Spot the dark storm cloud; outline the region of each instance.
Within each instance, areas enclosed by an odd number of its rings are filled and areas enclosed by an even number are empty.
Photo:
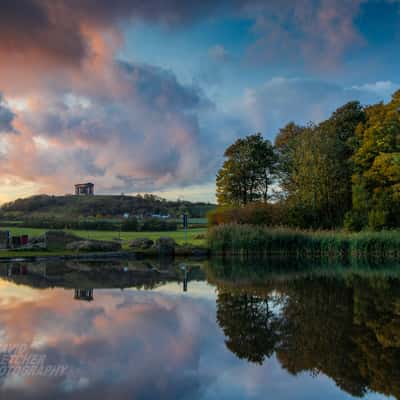
[[[57,59],[62,62],[67,63],[71,61],[81,59],[87,52],[87,45],[83,36],[77,26],[78,22],[67,18],[63,20],[60,10],[57,6],[58,1],[51,2],[38,0],[2,0],[0,10],[0,35],[1,39],[0,48],[0,52],[7,52],[22,56],[26,56],[25,51],[32,57],[42,57],[53,60]]]
[[[215,7],[215,3],[209,0],[195,3],[184,0],[165,1],[161,0],[150,0],[146,1],[132,0],[84,0],[2,0],[0,10],[0,52],[6,52],[25,57],[29,56],[30,60],[46,62],[56,62],[66,64],[78,63],[83,59],[91,55],[90,39],[87,35],[87,29],[106,30],[125,20],[135,19],[170,25],[181,25],[205,14]]]

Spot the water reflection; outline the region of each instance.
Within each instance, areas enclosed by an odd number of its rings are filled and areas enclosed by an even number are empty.
[[[390,396],[400,398],[400,279],[396,269],[332,268],[278,264],[221,263],[217,261],[202,265],[185,261],[168,264],[142,261],[129,263],[85,264],[24,264],[0,265],[0,346],[9,343],[27,345],[31,352],[46,355],[46,363],[53,365],[68,365],[68,371],[62,376],[33,375],[29,376],[8,375],[0,378],[0,397],[10,399],[236,399],[263,399],[268,395],[273,399],[345,399],[362,396],[369,399]]]
[[[20,284],[25,284],[31,287],[42,288],[51,288],[55,287],[74,288],[75,293],[74,300],[93,300],[93,293],[95,288],[121,288],[154,289],[169,282],[180,282],[185,293],[188,289],[188,285],[191,280],[204,280],[205,276],[200,264],[191,262],[183,261],[175,263],[170,261],[166,263],[164,259],[158,262],[150,261],[117,261],[105,263],[101,262],[61,262],[24,263],[16,262],[0,266],[0,278]]]
[[[350,269],[339,266],[330,270],[319,267],[304,269],[295,268],[284,273],[271,266],[253,266],[253,272],[260,274],[250,279],[241,279],[244,269],[250,267],[242,263],[218,264],[211,266],[211,279],[219,288],[217,300],[217,315],[218,321],[225,334],[227,347],[239,357],[254,362],[261,364],[274,353],[283,368],[295,376],[304,371],[316,375],[321,373],[333,379],[342,390],[354,396],[361,397],[371,391],[400,398],[400,274],[397,268],[384,270],[366,269]]]

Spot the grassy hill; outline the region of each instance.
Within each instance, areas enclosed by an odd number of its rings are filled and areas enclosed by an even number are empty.
[[[27,198],[20,199],[4,204],[0,209],[0,218],[4,220],[8,218],[12,220],[20,218],[59,218],[63,219],[87,217],[117,218],[127,213],[133,217],[147,217],[154,214],[169,215],[173,218],[180,217],[183,213],[187,213],[191,218],[204,218],[208,211],[212,210],[215,206],[211,204],[198,202],[196,203],[185,201],[169,201],[154,195],[135,196],[117,195],[75,196],[71,195],[61,196],[38,195]]]

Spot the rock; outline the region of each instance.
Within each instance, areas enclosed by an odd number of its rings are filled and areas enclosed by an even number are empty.
[[[45,242],[39,242],[35,243],[29,242],[28,244],[21,247],[20,249],[23,250],[46,250],[46,246]]]
[[[28,244],[32,245],[37,244],[45,244],[46,240],[45,235],[41,235],[39,236],[30,238]]]
[[[148,238],[137,238],[130,242],[129,247],[134,248],[147,249],[153,246],[154,242],[154,241]]]
[[[66,247],[69,243],[82,240],[82,239],[77,236],[68,233],[63,231],[53,230],[45,232],[45,237],[46,247],[50,250],[62,250],[66,248]]]
[[[160,255],[171,256],[175,255],[175,246],[177,245],[174,239],[167,237],[162,237],[156,240],[155,247],[158,248],[159,252]]]
[[[177,244],[173,238],[167,237],[160,237],[160,238],[156,240],[155,245],[157,247],[159,247],[163,245],[176,246]]]
[[[68,243],[66,247],[67,250],[82,251],[99,251],[103,252],[117,251],[121,250],[121,244],[116,242],[107,241],[91,240],[81,240]]]

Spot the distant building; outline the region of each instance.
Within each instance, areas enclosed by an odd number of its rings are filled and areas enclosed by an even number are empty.
[[[94,184],[89,182],[90,183],[76,184],[75,187],[75,195],[83,195],[85,196],[94,195]]]

